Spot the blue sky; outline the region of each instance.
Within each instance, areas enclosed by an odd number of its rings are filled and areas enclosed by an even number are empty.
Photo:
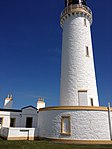
[[[61,50],[62,34],[62,30],[60,26],[59,20],[60,14],[64,6],[64,0],[59,0],[55,1],[51,0],[47,0],[45,4],[43,1],[31,0],[5,0],[0,2],[0,107],[3,107],[4,99],[8,93],[12,93],[14,100],[13,108],[20,108],[25,106],[30,105],[36,106],[36,101],[40,96],[45,98],[47,106],[59,105],[60,83]],[[107,0],[105,4],[104,1],[100,0],[96,1],[92,1],[88,0],[88,4],[93,12],[93,20],[92,31],[93,45],[95,60],[97,82],[99,95],[100,105],[107,106],[108,101],[112,101],[112,38],[112,16],[111,18],[112,11],[111,7],[112,5],[112,0]]]

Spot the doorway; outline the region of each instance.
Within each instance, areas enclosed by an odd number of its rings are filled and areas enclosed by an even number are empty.
[[[33,118],[31,117],[27,117],[26,120],[26,128],[32,128],[32,126]]]

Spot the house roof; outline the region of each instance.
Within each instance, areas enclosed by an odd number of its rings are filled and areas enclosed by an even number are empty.
[[[6,109],[0,108],[0,111],[4,111],[11,112],[22,112],[22,110],[14,109]]]
[[[34,110],[38,110],[38,109],[31,105],[28,106],[24,107],[23,106],[22,110],[30,107],[36,109]]]
[[[31,105],[28,106],[24,107],[20,110],[18,109],[10,109],[0,108],[0,112],[1,111],[14,112],[22,112],[22,110],[30,107],[38,111],[37,108],[36,108]]]

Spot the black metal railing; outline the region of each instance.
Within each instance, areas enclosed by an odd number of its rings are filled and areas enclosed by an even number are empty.
[[[62,12],[60,17],[62,18],[63,16],[70,12],[74,12],[72,11],[76,8],[81,8],[86,11],[92,15],[92,12],[90,8],[84,5],[74,4],[71,5],[65,8]]]

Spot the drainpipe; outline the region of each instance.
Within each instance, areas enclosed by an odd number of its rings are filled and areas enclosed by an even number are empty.
[[[108,103],[108,114],[109,124],[110,136],[111,142],[112,140],[112,131],[111,118],[111,114],[110,103]]]

